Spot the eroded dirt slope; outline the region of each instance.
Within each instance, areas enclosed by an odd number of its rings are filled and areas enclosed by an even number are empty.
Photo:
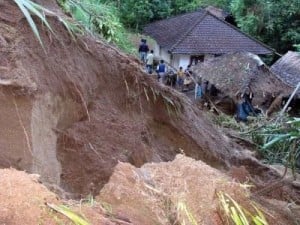
[[[129,162],[136,166],[140,166],[147,162],[171,161],[179,151],[196,159],[200,159],[217,168],[225,168],[231,164],[240,165],[244,163],[248,170],[262,179],[268,179],[277,175],[245,153],[241,147],[233,143],[225,136],[213,127],[202,112],[192,104],[190,100],[177,91],[161,85],[144,73],[136,59],[125,54],[103,42],[89,36],[78,37],[75,42],[55,16],[47,17],[54,30],[55,36],[39,24],[39,28],[45,48],[42,49],[19,10],[12,1],[0,1],[0,99],[2,103],[0,107],[0,167],[12,167],[40,174],[43,182],[59,186],[79,198],[90,193],[96,194],[108,180],[118,161]],[[61,13],[54,1],[38,1],[56,12]]]

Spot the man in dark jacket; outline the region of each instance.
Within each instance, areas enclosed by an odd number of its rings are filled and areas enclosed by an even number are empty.
[[[141,43],[139,47],[139,52],[141,61],[144,63],[146,63],[146,61],[147,53],[149,52],[149,48],[146,42],[146,39],[141,39]]]

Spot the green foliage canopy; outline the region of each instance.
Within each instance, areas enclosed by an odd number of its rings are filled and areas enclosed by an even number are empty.
[[[300,43],[300,0],[292,0],[288,1],[284,0],[232,0],[230,6],[231,11],[236,19],[239,27],[244,31],[252,35],[268,44],[281,53],[285,53],[289,49],[293,49],[293,44]]]

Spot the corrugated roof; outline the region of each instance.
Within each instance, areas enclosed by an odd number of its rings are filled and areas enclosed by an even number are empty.
[[[251,52],[255,54],[269,54],[273,52],[273,50],[264,44],[244,33],[232,25],[204,10],[200,10],[192,13],[189,13],[168,19],[159,21],[148,25],[144,28],[144,33],[154,38],[161,47],[166,49],[174,54],[207,54],[205,53],[217,54],[239,52]]]
[[[287,53],[278,60],[272,65],[271,70],[277,77],[287,84],[292,87],[296,87],[297,85],[300,81],[300,53],[296,52],[288,51],[288,53]]]

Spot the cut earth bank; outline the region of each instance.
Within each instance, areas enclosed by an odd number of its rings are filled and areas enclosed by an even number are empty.
[[[279,177],[277,172],[257,161],[248,151],[232,141],[213,126],[206,115],[181,93],[160,85],[153,79],[145,75],[136,60],[103,42],[88,36],[78,37],[75,42],[55,16],[47,17],[55,32],[55,36],[39,25],[45,50],[41,48],[20,11],[12,1],[0,1],[0,98],[1,102],[0,111],[0,167],[5,168],[12,167],[32,173],[40,174],[40,181],[53,190],[60,193],[60,197],[79,199],[91,193],[96,196],[103,187],[99,199],[103,199],[125,215],[123,204],[128,202],[116,202],[113,194],[109,192],[110,183],[118,174],[123,174],[124,183],[116,183],[121,187],[128,184],[122,191],[133,189],[139,176],[132,177],[131,171],[146,171],[132,167],[140,167],[147,162],[155,162],[150,167],[154,169],[160,165],[182,165],[182,160],[205,170],[197,175],[203,179],[207,176],[216,184],[220,176],[229,179],[226,174],[230,168],[244,166],[245,175],[255,183],[258,190]],[[2,170],[0,180],[7,181],[8,189],[1,185],[0,196],[11,199],[18,194],[18,184],[26,191],[23,183],[11,182],[18,176],[16,171]],[[149,172],[135,172],[154,185],[152,191],[159,190],[168,193],[179,191],[171,187],[178,184],[165,183],[159,172],[156,177]],[[283,200],[295,199],[299,194],[287,183],[281,182],[275,193],[267,192],[271,196]],[[7,206],[1,201],[7,215],[1,213],[0,219],[7,218],[7,224],[19,224],[13,220],[21,209],[12,210],[18,203]],[[37,1],[58,14],[62,14],[55,1]],[[176,182],[184,184],[186,171],[179,175],[170,171],[168,176]],[[274,206],[270,215],[279,215],[278,224],[284,224],[284,210],[277,211]],[[132,213],[128,209],[129,220],[139,224],[141,213]],[[178,153],[183,153],[187,156],[201,161],[197,162],[180,156],[173,162],[164,164],[163,161],[172,161]],[[154,201],[148,207],[158,207],[160,211],[161,206]],[[188,186],[182,186],[181,192],[190,192]],[[201,190],[195,171],[195,184]],[[142,209],[135,202],[131,209]],[[175,199],[170,197],[171,205],[176,206]],[[170,185],[169,191],[165,191],[164,185]],[[216,187],[211,185],[211,191],[215,192]],[[215,171],[208,176],[204,172]],[[190,206],[195,214],[199,211]],[[202,161],[216,169],[204,165]],[[191,192],[195,197],[199,192]],[[214,179],[214,173],[220,174]],[[158,216],[155,209],[152,214]],[[133,165],[118,163],[128,162]],[[199,223],[202,224],[213,224],[208,222]]]

